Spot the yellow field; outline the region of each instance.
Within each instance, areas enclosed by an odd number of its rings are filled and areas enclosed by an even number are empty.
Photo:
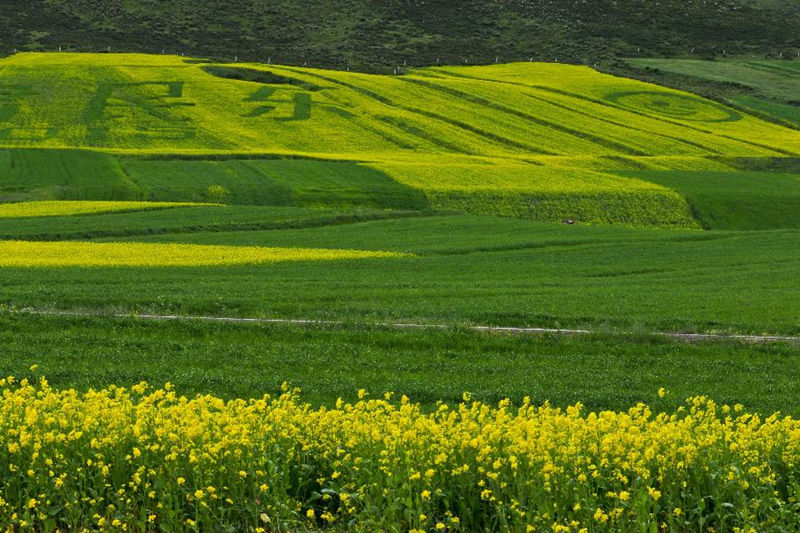
[[[40,242],[11,241],[0,241],[0,267],[185,267],[254,264],[268,264],[289,261],[310,261],[401,257],[405,254],[374,251],[290,248],[251,247],[149,243]]]
[[[33,201],[35,202],[0,203],[0,218],[13,218],[78,215],[148,210],[178,207],[204,206],[215,205],[211,204],[164,202],[137,202],[115,201]]]
[[[257,83],[224,78],[202,70],[209,66],[179,57],[129,54],[40,54],[24,53],[0,61],[3,77],[14,82],[3,114],[0,146],[91,147],[121,150],[263,151],[278,153],[335,154],[350,159],[402,152],[440,153],[517,158],[533,155],[606,155],[647,156],[783,155],[800,153],[800,134],[687,93],[599,73],[587,67],[533,63],[522,63],[485,67],[416,69],[404,76],[383,76],[257,64],[212,65],[217,68],[246,69],[268,73],[271,83]]]
[[[579,404],[564,410],[502,401],[496,406],[467,401],[454,407],[441,404],[429,415],[403,397],[399,402],[368,399],[362,390],[355,405],[337,402],[335,408],[313,408],[288,390],[278,398],[226,401],[210,396],[178,397],[170,385],[155,391],[142,384],[127,389],[114,387],[82,393],[7,378],[0,380],[0,462],[11,474],[0,478],[0,522],[15,528],[41,530],[57,515],[60,525],[104,530],[213,529],[221,522],[240,530],[317,529],[327,524],[347,529],[349,524],[396,523],[401,530],[476,531],[499,525],[507,531],[606,532],[642,527],[644,531],[679,530],[696,522],[698,510],[682,503],[710,500],[728,504],[725,514],[744,531],[767,529],[775,508],[789,508],[798,497],[795,472],[800,460],[800,421],[774,416],[764,419],[698,396],[673,413],[654,414],[642,403],[626,412],[586,413]]]

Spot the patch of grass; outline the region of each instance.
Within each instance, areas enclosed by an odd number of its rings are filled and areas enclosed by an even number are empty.
[[[202,199],[209,186],[221,186],[227,191],[226,202],[231,204],[286,205],[317,207],[350,207],[419,209],[427,206],[427,201],[421,192],[411,187],[398,183],[379,171],[356,163],[330,162],[307,160],[236,160],[220,161],[154,160],[125,159],[124,164],[126,171],[140,186],[150,200],[190,201]]]
[[[0,201],[55,200],[129,200],[141,198],[141,191],[137,185],[127,177],[116,158],[110,155],[88,151],[24,149],[4,150],[0,149]]]
[[[180,322],[161,323],[128,319],[50,317],[0,314],[0,374],[24,376],[33,363],[57,387],[96,388],[112,384],[128,387],[145,379],[155,385],[171,382],[185,394],[210,393],[227,398],[247,398],[278,393],[284,380],[303,390],[303,397],[315,404],[332,405],[338,397],[355,401],[358,389],[366,388],[374,397],[391,390],[431,407],[438,401],[459,402],[464,391],[471,392],[476,399],[494,402],[507,397],[518,403],[527,395],[537,404],[547,400],[561,408],[581,401],[588,409],[624,409],[640,401],[665,410],[679,406],[686,397],[706,393],[722,402],[739,403],[762,413],[800,414],[797,362],[800,347],[786,344],[751,345],[733,342],[690,344],[652,337],[604,335],[584,337],[525,336],[482,334],[456,330],[404,331],[356,327],[332,328]],[[662,399],[655,394],[661,386],[671,393]]]
[[[230,231],[247,231],[309,227],[353,223],[361,221],[392,218],[427,216],[433,214],[429,212],[383,210],[364,208],[349,209],[251,206],[220,206],[208,207],[199,206],[195,207],[174,207],[169,210],[154,210],[120,213],[113,212],[76,217],[70,216],[0,219],[0,238],[7,240],[68,240],[168,233],[200,233]]]
[[[373,165],[404,185],[424,191],[432,207],[445,210],[485,215],[499,215],[555,222],[570,219],[586,223],[618,224],[630,226],[697,227],[686,204],[674,191],[637,179],[618,179],[615,175],[588,170],[528,165],[449,165],[439,168],[424,164],[385,163]]]
[[[769,172],[720,172],[698,171],[631,171],[620,173],[625,176],[650,181],[679,192],[684,195],[691,206],[694,217],[707,229],[741,230],[754,229],[800,228],[800,219],[797,215],[800,211],[800,175]]]
[[[0,241],[0,268],[15,267],[19,268],[112,267],[195,267],[250,264],[257,265],[266,265],[288,261],[309,261],[399,257],[403,254],[354,250],[226,246],[159,243],[30,242],[25,241]]]

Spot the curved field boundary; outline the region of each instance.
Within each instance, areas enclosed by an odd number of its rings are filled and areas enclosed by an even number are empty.
[[[423,330],[428,329],[437,330],[462,329],[485,333],[499,333],[523,335],[556,335],[560,336],[591,335],[610,333],[621,335],[652,335],[687,342],[720,341],[735,341],[757,343],[772,343],[779,342],[800,343],[800,336],[723,334],[652,331],[654,332],[607,331],[584,329],[494,326],[444,324],[404,322],[362,322],[331,320],[307,319],[232,317],[192,315],[167,315],[128,313],[109,313],[80,311],[24,309],[0,309],[0,313],[30,314],[30,315],[96,318],[100,317],[148,321],[181,321],[212,322],[242,324],[278,324],[302,326],[342,327],[346,326],[373,327],[406,330]]]

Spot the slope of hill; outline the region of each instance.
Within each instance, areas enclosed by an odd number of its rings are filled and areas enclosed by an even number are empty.
[[[457,2],[412,0],[376,2],[364,0],[284,0],[266,3],[253,0],[201,3],[179,0],[170,2],[103,0],[5,0],[0,15],[0,50],[56,50],[59,46],[86,51],[112,50],[150,52],[171,51],[197,55],[264,60],[271,57],[284,63],[341,66],[372,70],[405,63],[419,65],[436,63],[491,62],[498,56],[507,61],[531,57],[549,61],[593,62],[621,54],[710,54],[761,51],[777,52],[781,47],[799,46],[800,7],[797,1],[723,0],[708,2],[617,0],[502,0],[494,2],[467,0]]]
[[[649,226],[698,226],[683,196],[660,182],[620,172],[647,170],[734,170],[729,163],[734,158],[790,158],[800,155],[800,133],[687,93],[600,73],[586,67],[533,63],[469,67],[421,68],[399,77],[259,64],[212,64],[170,56],[64,53],[60,54],[19,54],[0,62],[0,147],[0,169],[5,169],[0,195],[9,200],[82,199],[205,201],[271,205],[360,205],[389,208],[432,208],[553,220],[571,217],[580,221]]]

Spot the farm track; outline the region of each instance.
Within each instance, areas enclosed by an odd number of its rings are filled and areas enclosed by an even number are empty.
[[[649,331],[650,332],[557,328],[497,326],[466,325],[404,322],[364,322],[335,320],[231,317],[192,315],[171,315],[124,313],[110,313],[83,311],[53,310],[45,310],[29,308],[17,309],[0,309],[0,313],[64,317],[130,319],[145,321],[180,321],[245,324],[313,326],[332,327],[354,326],[383,328],[403,330],[437,330],[460,329],[482,333],[502,333],[516,335],[551,335],[564,336],[595,335],[607,333],[621,335],[653,336],[688,342],[736,341],[747,343],[775,343],[779,342],[800,343],[800,336],[727,334]]]

